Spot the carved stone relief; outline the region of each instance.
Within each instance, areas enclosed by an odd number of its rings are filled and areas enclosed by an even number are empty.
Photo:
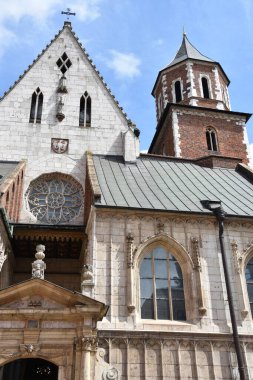
[[[51,148],[54,153],[61,154],[66,153],[68,151],[69,141],[68,139],[64,139],[52,138],[51,141]]]

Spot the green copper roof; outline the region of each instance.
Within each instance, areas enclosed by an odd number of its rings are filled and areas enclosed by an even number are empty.
[[[20,162],[14,161],[0,161],[0,184],[4,182],[5,178],[9,176],[19,163]]]
[[[243,176],[240,172],[233,169],[219,168],[212,168],[202,167],[190,162],[179,161],[167,158],[158,158],[147,156],[143,156],[137,160],[136,164],[125,164],[122,157],[97,156],[93,156],[94,164],[101,192],[101,199],[95,202],[96,206],[130,208],[163,211],[195,213],[207,213],[208,211],[202,207],[201,200],[220,200],[227,214],[233,216],[244,216],[253,217],[253,183]]]
[[[184,33],[182,43],[174,59],[167,67],[169,67],[174,65],[187,59],[192,59],[210,62],[214,62],[213,60],[205,56],[198,51],[189,41],[185,34]]]

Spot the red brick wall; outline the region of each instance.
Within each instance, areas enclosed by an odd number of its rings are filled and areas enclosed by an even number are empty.
[[[14,222],[18,221],[21,209],[23,191],[23,187],[24,165],[21,164],[19,169],[15,172],[13,176],[6,181],[6,186],[4,186],[4,190],[2,195],[0,199],[0,207],[4,208],[7,215],[8,219]]]
[[[223,114],[219,114],[219,111],[214,113],[208,112],[203,112],[192,107],[192,111],[190,112],[181,108],[177,114],[180,139],[181,158],[193,159],[203,157],[214,153],[218,155],[234,158],[241,158],[244,163],[248,164],[246,146],[243,142],[244,137],[243,132],[243,127],[236,124],[238,121]],[[173,130],[172,125],[172,111],[170,111],[166,118],[156,142],[152,149],[152,153],[159,154],[163,154],[173,156],[175,155]],[[216,131],[218,146],[218,153],[208,150],[206,139],[206,128],[211,127]]]
[[[183,100],[179,103],[190,105],[190,100],[194,98],[198,101],[198,106],[211,108],[216,109],[217,105],[216,95],[215,90],[216,85],[215,80],[215,75],[213,71],[216,65],[205,62],[195,62],[191,61],[193,64],[192,69],[194,76],[194,84],[196,91],[196,96],[194,97],[188,98],[189,88],[189,82],[187,82],[187,67],[186,62],[177,65],[164,71],[160,76],[154,94],[156,101],[157,121],[159,121],[158,112],[158,98],[160,93],[162,93],[162,78],[164,74],[166,77],[166,82],[167,90],[166,88],[167,99],[169,103],[173,103],[172,84],[176,79],[181,78],[182,84]],[[200,79],[202,75],[207,75],[210,79],[209,83],[211,87],[210,96],[212,93],[212,99],[206,99],[202,97],[201,90],[201,83]],[[218,67],[219,81],[224,86],[228,86],[224,76]],[[226,110],[227,108],[223,101]]]

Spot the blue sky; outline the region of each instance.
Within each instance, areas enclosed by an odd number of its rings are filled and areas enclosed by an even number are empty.
[[[156,124],[154,100],[150,94],[159,70],[168,64],[174,57],[181,43],[183,26],[192,44],[205,55],[220,62],[231,81],[229,88],[232,111],[252,112],[253,58],[253,0],[99,0],[0,0],[0,66],[0,94],[6,91],[61,28],[65,19],[60,13],[68,7],[78,14],[71,18],[73,29],[85,47],[110,88],[125,111],[141,131],[141,149],[147,149],[154,133]],[[253,143],[253,119],[248,122],[248,132],[250,143]]]

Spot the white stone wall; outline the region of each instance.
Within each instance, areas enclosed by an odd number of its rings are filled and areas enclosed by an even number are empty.
[[[100,211],[93,220],[96,225],[94,237],[91,232],[95,229],[89,228],[89,240],[93,242],[89,249],[89,263],[93,264],[95,281],[94,297],[110,306],[107,316],[99,325],[101,329],[113,328],[141,330],[182,331],[194,332],[201,331],[211,331],[215,333],[230,333],[230,319],[219,245],[217,226],[215,220],[200,218],[187,218],[155,216],[151,217],[140,214],[135,216]],[[128,309],[128,298],[130,286],[126,236],[130,231],[134,236],[134,250],[138,250],[140,244],[159,234],[159,223],[163,225],[163,234],[173,239],[182,246],[191,261],[195,260],[192,245],[192,238],[198,239],[200,270],[193,266],[184,279],[185,284],[189,283],[192,290],[185,289],[186,302],[190,308],[187,312],[188,322],[142,320],[140,317],[138,288],[139,290],[138,267],[133,271],[134,281],[134,311]],[[242,267],[240,273],[237,271],[231,242],[235,241],[238,246],[238,255],[244,255],[246,263],[250,254],[253,224],[225,222],[225,239],[231,280],[239,331],[246,334],[253,329],[244,276],[244,271]],[[202,297],[203,305],[206,310],[202,314],[198,300]],[[239,257],[238,266],[243,261]],[[171,253],[175,255],[172,248]],[[186,298],[192,297],[190,301]]]
[[[28,159],[24,190],[26,190],[30,182],[41,174],[55,171],[73,175],[84,186],[85,168],[84,155],[87,150],[100,154],[123,155],[122,133],[128,129],[126,119],[107,90],[96,72],[75,39],[69,27],[65,27],[62,32],[11,91],[3,98],[0,104],[1,135],[0,144],[0,160],[13,160]],[[68,93],[64,97],[63,112],[66,118],[60,122],[56,119],[56,105],[57,95],[56,91],[62,74],[56,63],[65,51],[73,64],[66,73]],[[44,97],[41,124],[29,123],[31,96],[38,86],[42,92]],[[91,128],[79,127],[79,112],[80,98],[86,90],[92,99],[91,122]],[[68,153],[60,154],[51,152],[51,138],[69,139]],[[21,222],[31,221],[28,214],[22,212]]]

